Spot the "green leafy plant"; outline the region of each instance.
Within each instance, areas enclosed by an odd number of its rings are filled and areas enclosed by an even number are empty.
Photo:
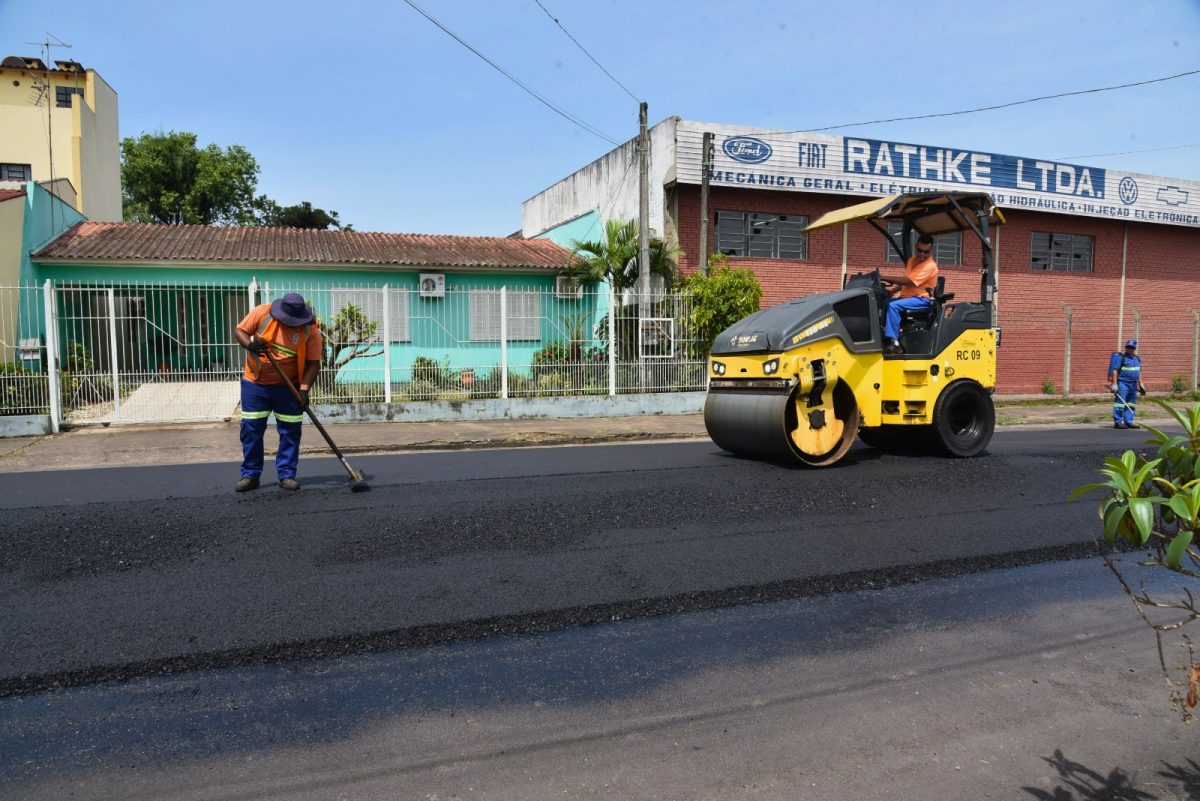
[[[753,271],[748,269],[730,269],[724,254],[718,254],[710,260],[710,268],[707,274],[697,273],[690,276],[683,282],[681,289],[690,296],[691,308],[690,318],[695,332],[695,339],[702,350],[702,356],[707,356],[717,335],[737,321],[757,311],[762,298],[762,288]]]
[[[0,415],[21,414],[28,413],[34,393],[34,383],[42,374],[15,362],[0,363]]]
[[[460,377],[457,371],[450,368],[450,359],[447,355],[443,362],[424,356],[419,356],[414,359],[412,370],[412,377],[414,382],[424,382],[440,390],[455,389],[460,389]]]
[[[1126,450],[1121,457],[1106,457],[1099,472],[1106,480],[1080,487],[1069,497],[1073,500],[1095,490],[1104,491],[1098,509],[1106,551],[1101,554],[1144,622],[1155,632],[1160,664],[1171,688],[1171,699],[1186,722],[1191,720],[1200,697],[1200,665],[1196,661],[1192,639],[1181,629],[1200,618],[1200,609],[1194,597],[1194,583],[1200,576],[1200,555],[1195,538],[1200,527],[1200,405],[1181,411],[1158,399],[1151,399],[1169,412],[1185,431],[1182,435],[1170,435],[1145,424],[1141,427],[1151,436],[1148,444],[1157,450],[1152,460]],[[1109,556],[1112,551],[1123,548],[1142,551],[1146,558],[1136,563],[1136,569],[1171,571],[1186,580],[1179,598],[1169,599],[1153,594],[1142,585],[1137,591],[1121,567]],[[1188,661],[1176,673],[1169,669],[1164,650],[1164,638],[1178,633]]]
[[[357,305],[349,304],[342,308],[331,319],[318,322],[323,338],[322,368],[317,380],[316,395],[326,397],[336,397],[335,383],[338,371],[353,359],[382,355],[384,346],[379,337],[379,323],[371,319]]]
[[[1185,376],[1181,373],[1172,374],[1171,385],[1171,393],[1175,395],[1180,395],[1184,393],[1188,390],[1187,382]]]
[[[1046,379],[1042,385],[1041,393],[1048,395],[1054,395],[1056,392],[1056,386],[1050,379]]]

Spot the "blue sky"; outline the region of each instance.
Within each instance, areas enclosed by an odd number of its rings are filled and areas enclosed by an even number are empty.
[[[74,46],[51,54],[93,66],[119,93],[121,136],[160,130],[192,130],[203,143],[245,145],[262,166],[259,190],[285,204],[309,200],[362,230],[504,236],[520,228],[520,203],[613,147],[553,113],[402,2],[276,0],[190,3],[0,0],[1,54],[33,55],[47,32]],[[1200,0],[970,3],[954,2],[710,2],[702,0],[541,0],[543,4],[616,78],[649,106],[651,124],[671,114],[694,120],[797,130],[882,118],[962,109],[1159,77],[1200,68]],[[845,129],[863,136],[1081,163],[1200,180],[1200,75],[1154,85],[1031,104],[994,112]],[[533,89],[620,142],[637,134],[637,104],[584,55],[533,0],[415,0],[423,9]],[[1105,157],[1080,156],[1157,148],[1180,148]]]

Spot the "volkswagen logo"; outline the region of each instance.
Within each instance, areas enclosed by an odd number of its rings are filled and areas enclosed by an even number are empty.
[[[1121,179],[1118,189],[1119,198],[1124,204],[1129,205],[1137,201],[1139,192],[1137,183],[1132,177],[1126,176]]]

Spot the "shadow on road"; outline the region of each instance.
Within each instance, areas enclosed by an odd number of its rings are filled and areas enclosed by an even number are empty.
[[[1157,801],[1161,799],[1185,798],[1194,801],[1200,800],[1200,763],[1189,758],[1186,765],[1173,765],[1166,762],[1156,778],[1143,781],[1119,767],[1112,768],[1106,775],[1083,764],[1070,759],[1060,750],[1056,750],[1053,757],[1042,757],[1057,773],[1060,783],[1049,791],[1033,787],[1024,787],[1025,792],[1038,801]],[[1170,793],[1166,796],[1160,795],[1161,790]]]

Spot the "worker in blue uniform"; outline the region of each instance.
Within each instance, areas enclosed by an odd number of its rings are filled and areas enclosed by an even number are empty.
[[[1129,429],[1138,427],[1134,421],[1137,395],[1146,395],[1146,389],[1142,380],[1142,364],[1140,358],[1136,353],[1138,343],[1136,339],[1130,339],[1125,344],[1124,353],[1113,353],[1110,361],[1108,375],[1108,390],[1114,393],[1114,403],[1113,408],[1114,428],[1120,429],[1124,428]]]

